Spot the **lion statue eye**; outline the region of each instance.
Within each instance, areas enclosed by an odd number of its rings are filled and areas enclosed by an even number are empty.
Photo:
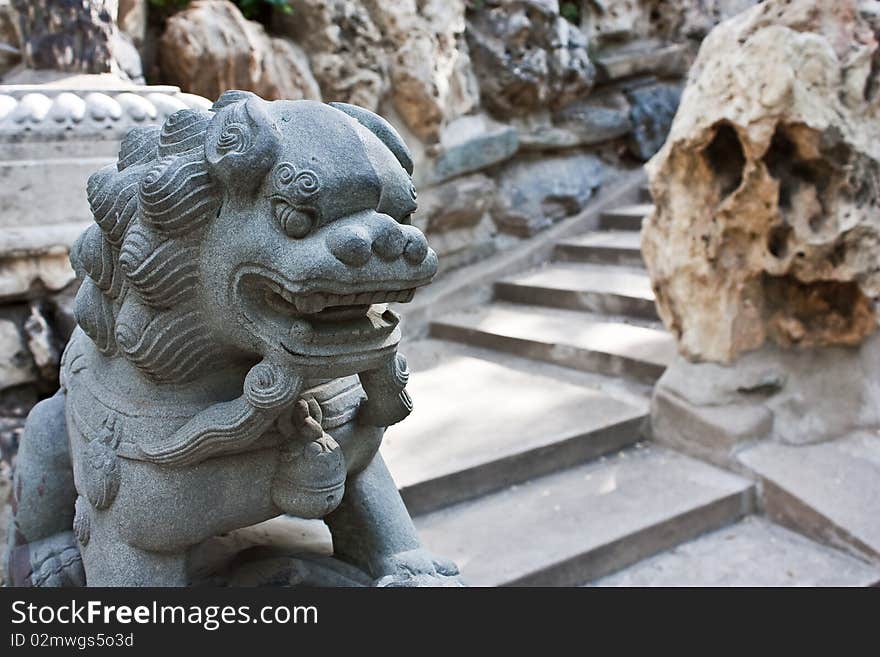
[[[289,237],[298,239],[306,237],[311,232],[314,222],[314,218],[311,213],[302,210],[282,201],[277,201],[274,205],[274,214],[281,227]]]

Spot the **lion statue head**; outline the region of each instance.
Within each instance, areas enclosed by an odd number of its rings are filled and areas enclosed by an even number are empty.
[[[226,92],[208,112],[187,109],[171,114],[162,127],[136,128],[123,141],[117,163],[94,173],[86,190],[95,221],[73,246],[70,259],[83,282],[75,302],[76,321],[105,357],[124,357],[154,383],[183,383],[196,379],[222,362],[254,362],[266,358],[296,365],[316,375],[333,376],[359,371],[375,354],[394,349],[399,339],[398,317],[382,304],[410,301],[416,288],[429,282],[437,271],[437,258],[422,235],[408,220],[417,206],[410,155],[398,133],[379,116],[355,106],[304,101],[264,101],[247,92]]]

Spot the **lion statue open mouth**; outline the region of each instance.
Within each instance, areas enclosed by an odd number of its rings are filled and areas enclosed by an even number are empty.
[[[247,92],[226,92],[208,112],[181,109],[161,126],[133,130],[123,141],[117,163],[92,175],[87,191],[95,222],[75,243],[70,259],[83,282],[74,305],[78,326],[62,358],[61,391],[31,411],[18,457],[7,571],[14,585],[182,585],[192,582],[187,556],[209,538],[284,514],[326,520],[333,537],[335,558],[370,581],[394,584],[457,583],[457,569],[425,553],[378,451],[384,429],[410,413],[405,359],[397,352],[400,319],[386,304],[407,301],[437,273],[437,257],[409,218],[416,208],[411,156],[398,133],[380,117],[356,106],[305,101],[264,101]]]

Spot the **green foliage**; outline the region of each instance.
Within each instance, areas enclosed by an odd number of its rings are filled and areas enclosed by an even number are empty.
[[[232,0],[240,9],[246,18],[255,18],[262,8],[263,10],[267,4],[270,8],[277,8],[287,14],[292,13],[293,9],[290,4],[290,0]]]
[[[238,6],[244,16],[249,19],[254,19],[259,17],[264,11],[276,8],[288,15],[294,11],[291,5],[292,0],[232,0],[233,3]],[[149,0],[150,4],[169,13],[183,8],[189,4],[192,0]]]
[[[581,10],[579,2],[565,1],[559,3],[560,10],[560,14],[563,18],[576,25],[580,25],[581,17]]]

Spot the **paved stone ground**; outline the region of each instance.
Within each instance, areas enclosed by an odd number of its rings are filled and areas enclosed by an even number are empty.
[[[708,534],[639,563],[630,568],[598,580],[594,585],[601,586],[870,586],[880,581],[880,567],[861,561],[841,552],[818,544],[762,518],[750,517],[738,523]]]

